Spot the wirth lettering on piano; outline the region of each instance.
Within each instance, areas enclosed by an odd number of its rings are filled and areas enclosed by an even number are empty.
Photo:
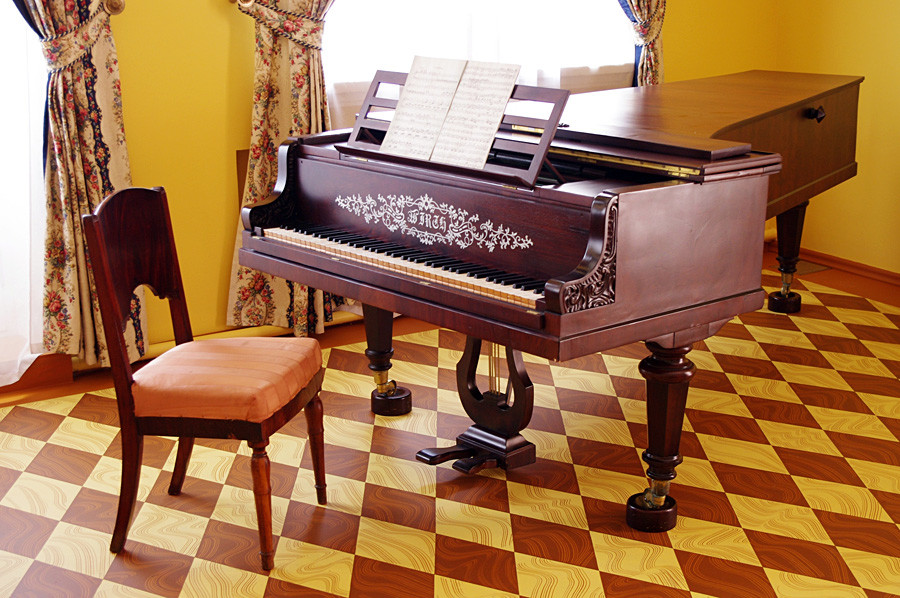
[[[486,466],[519,467],[534,461],[535,449],[522,434],[530,419],[534,392],[521,353],[562,361],[643,340],[649,352],[638,368],[646,380],[648,445],[644,455],[650,487],[629,497],[625,510],[627,523],[644,531],[663,531],[675,525],[677,506],[668,489],[680,461],[679,446],[686,399],[694,368],[688,357],[693,343],[706,339],[734,316],[761,308],[765,295],[761,287],[763,229],[770,177],[781,169],[781,155],[755,151],[748,142],[692,137],[679,131],[654,131],[655,121],[631,123],[619,133],[610,125],[592,132],[566,116],[571,127],[559,130],[549,121],[550,138],[533,175],[508,175],[499,168],[518,159],[498,135],[484,170],[448,169],[444,165],[386,157],[377,147],[385,130],[361,113],[357,128],[287,140],[279,150],[279,183],[267,201],[244,209],[240,264],[362,301],[364,309],[369,361],[376,380],[372,409],[388,404],[396,386],[389,378],[393,313],[400,313],[467,334],[467,347],[457,368],[458,394],[474,425],[459,433],[456,446],[422,450],[417,457],[430,463],[456,458],[455,469],[472,472]],[[510,391],[478,390],[474,374],[482,340],[505,347]],[[629,93],[621,114],[651,114],[639,104],[646,94]],[[375,140],[370,150],[349,147],[363,137],[361,130]],[[403,82],[403,74],[379,73],[380,80]],[[523,126],[506,114],[501,131]],[[540,93],[517,86],[513,96]],[[689,113],[689,104],[668,108]],[[696,93],[673,96],[696,101]],[[763,98],[782,97],[767,90]]]

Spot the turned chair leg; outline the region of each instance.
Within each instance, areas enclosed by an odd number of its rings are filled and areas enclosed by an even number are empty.
[[[174,496],[180,494],[186,475],[187,470],[194,443],[194,439],[189,437],[181,437],[179,439],[175,463],[173,472],[168,490],[168,494]]]
[[[325,505],[327,501],[326,496],[326,486],[324,456],[324,440],[323,407],[320,399],[317,394],[307,405],[304,409],[305,416],[307,421],[308,440],[312,457],[316,492],[318,504]]]
[[[271,488],[270,479],[270,462],[266,450],[268,439],[260,442],[247,442],[252,450],[251,467],[260,541],[260,553],[263,570],[271,570],[274,565],[274,543],[272,530]]]
[[[111,553],[119,553],[123,548],[130,524],[139,486],[143,446],[143,437],[133,431],[122,430],[121,438],[122,456],[122,471],[120,491],[117,515],[110,546]]]

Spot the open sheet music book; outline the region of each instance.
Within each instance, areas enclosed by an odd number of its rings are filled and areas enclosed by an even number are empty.
[[[407,78],[394,115],[381,147],[382,152],[395,155],[476,169],[483,168],[517,79],[520,67],[516,65],[447,59],[416,57]]]

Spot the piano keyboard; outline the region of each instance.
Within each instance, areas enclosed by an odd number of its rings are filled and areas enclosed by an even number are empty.
[[[431,283],[435,283],[485,296],[524,307],[534,309],[538,300],[543,298],[544,282],[482,266],[466,263],[454,258],[433,255],[426,252],[391,243],[371,239],[329,227],[310,227],[294,230],[283,228],[269,228],[264,230],[265,237],[346,259],[417,278]]]

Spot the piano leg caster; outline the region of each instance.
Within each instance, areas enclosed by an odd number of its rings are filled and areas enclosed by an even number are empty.
[[[626,523],[634,529],[646,532],[662,532],[667,531],[675,527],[677,519],[677,503],[671,496],[665,496],[662,507],[656,507],[648,503],[646,496],[647,492],[632,495],[628,500],[626,506]]]
[[[768,310],[777,313],[789,314],[799,312],[801,308],[801,297],[797,292],[790,291],[785,295],[780,291],[776,291],[769,294],[768,299]]]
[[[392,394],[384,394],[379,392],[378,389],[373,390],[371,396],[371,410],[375,415],[392,416],[403,415],[409,413],[412,408],[412,404],[411,391],[403,387],[394,387]]]

